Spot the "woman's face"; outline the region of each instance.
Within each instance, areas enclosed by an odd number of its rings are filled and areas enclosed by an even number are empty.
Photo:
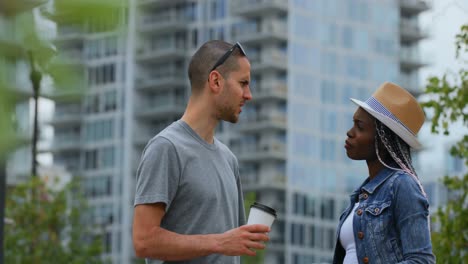
[[[377,156],[375,152],[375,145],[374,143],[376,130],[375,125],[374,118],[368,113],[360,107],[356,111],[353,117],[353,125],[347,133],[347,138],[345,142],[345,147],[347,156],[351,159],[356,160],[361,160],[372,161],[377,159]]]

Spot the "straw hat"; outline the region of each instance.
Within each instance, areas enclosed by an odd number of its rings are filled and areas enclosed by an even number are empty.
[[[395,84],[389,82],[385,82],[373,93],[371,97],[364,102],[351,98],[351,101],[361,107],[384,124],[395,133],[411,147],[415,149],[420,149],[422,146],[416,136],[424,122],[425,116],[421,107],[414,97],[407,91],[401,87]]]

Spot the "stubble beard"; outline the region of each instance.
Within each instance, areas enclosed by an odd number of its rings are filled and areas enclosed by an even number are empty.
[[[236,110],[232,107],[230,107],[226,105],[223,105],[219,110],[219,119],[225,121],[232,123],[237,123],[239,119],[239,117],[240,116],[236,115]]]

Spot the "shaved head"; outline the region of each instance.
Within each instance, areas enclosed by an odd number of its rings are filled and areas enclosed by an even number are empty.
[[[205,43],[198,49],[192,57],[188,69],[188,75],[191,85],[192,93],[196,94],[203,90],[203,88],[208,79],[211,69],[222,55],[227,52],[233,45],[221,40],[213,40]],[[230,72],[237,70],[238,68],[237,58],[244,55],[236,49],[228,59],[221,65],[216,68],[224,78],[228,77]]]

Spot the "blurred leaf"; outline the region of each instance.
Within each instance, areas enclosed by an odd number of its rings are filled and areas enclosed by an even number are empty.
[[[116,25],[116,16],[117,12],[121,12],[126,5],[126,1],[106,0],[92,1],[94,0],[55,0],[51,11],[45,11],[44,14],[49,18],[59,24],[81,24],[86,22],[90,19],[99,19],[99,21],[109,26]]]

